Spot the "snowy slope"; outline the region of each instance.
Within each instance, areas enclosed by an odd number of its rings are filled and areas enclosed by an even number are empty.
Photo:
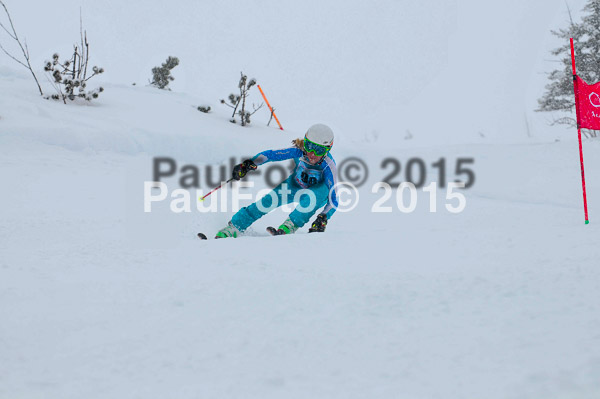
[[[277,108],[284,127],[301,130],[314,120],[327,120],[340,130],[356,138],[376,131],[382,140],[392,144],[409,129],[416,139],[448,143],[473,141],[482,131],[486,136],[513,142],[527,136],[527,126],[537,136],[568,137],[570,132],[559,127],[547,128],[549,116],[533,112],[546,82],[546,75],[557,66],[548,51],[560,45],[548,31],[568,26],[570,16],[563,0],[513,0],[498,2],[471,0],[432,0],[424,3],[383,0],[374,5],[360,0],[284,2],[274,0],[223,2],[208,0],[180,0],[173,4],[158,0],[101,0],[59,0],[52,2],[35,2],[35,13],[31,12],[32,1],[6,0],[20,35],[27,39],[34,67],[40,72],[41,84],[48,86],[41,70],[44,62],[55,52],[65,57],[79,39],[80,10],[90,43],[91,63],[106,68],[103,78],[112,83],[145,85],[150,77],[151,68],[160,64],[170,55],[178,56],[182,62],[174,71],[173,90],[196,94],[215,109],[217,102],[235,89],[240,70],[258,79]],[[568,3],[574,18],[578,18],[586,0],[575,0]],[[15,62],[3,55],[0,65],[15,66]],[[11,42],[5,39],[4,46],[14,51]]]
[[[0,320],[0,397],[123,398],[323,397],[358,398],[595,398],[600,390],[600,315],[597,230],[600,145],[592,140],[585,143],[592,224],[583,225],[576,141],[529,140],[520,144],[477,144],[446,146],[382,147],[370,142],[357,147],[343,136],[333,154],[340,160],[350,156],[363,156],[373,173],[361,192],[361,203],[353,212],[335,215],[325,235],[306,234],[306,227],[294,236],[268,238],[263,227],[283,221],[283,212],[277,210],[255,224],[246,238],[201,242],[194,237],[198,230],[213,234],[232,214],[170,213],[166,202],[149,214],[143,213],[143,181],[150,179],[153,155],[164,155],[201,166],[280,145],[301,134],[262,127],[264,121],[246,129],[228,124],[226,111],[203,115],[192,106],[203,101],[185,94],[124,86],[109,86],[101,100],[87,106],[70,106],[49,102],[23,90],[30,82],[15,70],[2,69],[0,168],[3,185],[0,210]],[[413,214],[369,212],[378,195],[371,194],[370,186],[388,172],[377,169],[386,156],[423,158],[427,163],[464,156],[475,157],[476,184],[466,192],[467,210],[456,215],[445,212],[443,190],[438,193],[438,213],[428,213],[428,197],[419,196],[419,206]]]
[[[64,56],[78,36],[79,6],[90,39],[93,62],[107,69],[95,84],[107,88],[96,102],[65,105],[39,98],[29,75],[1,53],[0,63],[0,398],[277,398],[530,399],[598,398],[600,385],[600,275],[598,268],[600,141],[584,140],[590,224],[584,225],[577,141],[574,130],[547,126],[548,115],[532,113],[545,82],[543,73],[554,68],[547,51],[558,45],[547,33],[569,21],[561,0],[488,4],[476,1],[382,2],[266,2],[163,1],[68,0],[36,4],[6,0],[21,36],[25,36],[37,67],[56,50]],[[201,188],[206,192],[206,166],[215,169],[265,149],[285,147],[315,122],[329,123],[337,134],[333,154],[339,163],[358,156],[370,170],[354,211],[334,214],[325,234],[307,234],[307,225],[293,236],[269,237],[264,227],[283,222],[287,213],[279,209],[261,219],[240,239],[198,241],[198,230],[211,236],[228,222],[234,211],[171,213],[169,201],[153,204],[152,213],[144,213],[144,182],[152,179],[153,157],[169,157],[200,169]],[[458,158],[473,158],[474,186],[464,191],[467,208],[455,215],[445,210],[447,190],[437,189],[437,212],[429,213],[429,196],[419,190],[416,211],[400,213],[393,197],[382,204],[393,208],[388,214],[370,212],[382,195],[370,189],[392,171],[389,156],[400,161],[403,169],[392,181],[403,179],[408,161],[417,157],[426,164],[427,184],[440,178],[432,164],[445,158],[446,182],[455,180]],[[235,87],[240,69],[260,81],[287,130],[266,127],[268,111],[258,111],[250,128],[229,124],[230,110],[217,102]],[[144,86],[150,70],[170,55],[180,56],[171,93]],[[266,187],[263,175],[248,175],[253,194]],[[171,190],[178,188],[179,175],[165,180]],[[570,3],[575,19],[585,1]],[[212,105],[210,114],[199,113],[197,105]]]

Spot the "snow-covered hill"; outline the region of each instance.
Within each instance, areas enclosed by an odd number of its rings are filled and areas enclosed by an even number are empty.
[[[6,0],[19,33],[27,42],[33,65],[39,71],[41,83],[50,89],[42,72],[43,63],[56,51],[63,57],[71,53],[73,43],[79,42],[80,11],[89,40],[91,63],[106,68],[102,78],[114,84],[147,84],[152,67],[159,65],[170,55],[178,56],[182,63],[172,71],[176,80],[170,84],[176,92],[196,93],[216,109],[219,100],[235,90],[240,70],[259,80],[274,104],[285,127],[300,130],[315,120],[327,120],[340,130],[356,138],[376,131],[381,139],[392,143],[408,129],[417,139],[447,143],[472,141],[482,133],[497,140],[515,141],[527,136],[528,130],[537,136],[566,137],[570,132],[559,127],[547,127],[548,115],[534,113],[548,73],[557,67],[548,51],[560,45],[548,31],[569,26],[569,12],[563,0],[510,0],[497,3],[474,0],[433,0],[425,3],[382,0],[375,6],[360,0],[334,1],[305,0],[300,4],[282,3],[276,0],[224,2],[209,0],[180,0],[173,4],[158,0],[101,0],[60,0],[36,3],[33,13],[31,1]],[[574,19],[578,18],[586,0],[573,0],[568,4]],[[19,55],[19,49],[9,40],[3,40],[4,47]],[[10,58],[1,56],[0,65],[16,66]]]
[[[88,105],[65,105],[44,100],[24,88],[30,83],[22,74],[3,68],[0,129],[2,191],[0,211],[0,320],[0,397],[221,398],[225,397],[456,398],[595,398],[600,389],[600,313],[596,206],[599,196],[600,142],[585,142],[591,224],[583,225],[576,140],[553,142],[532,139],[520,144],[480,144],[445,146],[383,146],[344,138],[343,131],[333,153],[339,161],[354,155],[363,158],[372,172],[367,184],[361,188],[361,203],[353,212],[335,214],[325,234],[307,234],[305,228],[293,236],[267,237],[264,226],[281,222],[285,216],[279,209],[258,222],[245,238],[200,242],[194,235],[199,230],[212,235],[233,213],[171,213],[168,202],[157,204],[152,213],[143,213],[143,182],[152,178],[152,156],[171,156],[182,164],[214,165],[264,149],[282,146],[301,133],[264,127],[264,120],[247,129],[227,123],[227,111],[202,114],[193,106],[203,101],[188,95],[143,87],[109,86],[100,100]],[[465,192],[467,207],[460,215],[446,212],[444,190],[438,191],[437,213],[428,212],[429,198],[420,192],[416,212],[401,214],[391,198],[385,205],[393,207],[392,213],[373,213],[369,210],[381,194],[371,194],[371,186],[391,171],[380,167],[383,158],[392,156],[405,163],[414,156],[424,159],[431,182],[437,175],[429,165],[444,156],[451,181],[457,157],[473,157],[476,182]],[[249,178],[264,188],[261,176]],[[177,179],[166,180],[176,189]]]

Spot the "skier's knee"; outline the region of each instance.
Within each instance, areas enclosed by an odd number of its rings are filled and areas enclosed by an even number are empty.
[[[303,213],[311,212],[314,213],[315,209],[317,209],[321,201],[320,200],[314,191],[305,189],[299,191],[295,197],[295,202],[298,202],[299,204],[296,210]]]
[[[254,204],[258,212],[259,212],[263,215],[271,211],[279,206],[279,199],[274,191],[272,191],[266,195]]]

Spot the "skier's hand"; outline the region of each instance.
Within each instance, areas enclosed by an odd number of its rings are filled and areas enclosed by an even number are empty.
[[[240,180],[242,178],[246,175],[248,171],[257,169],[257,166],[252,160],[248,159],[237,165],[233,168],[232,174],[232,178],[236,180]]]
[[[322,213],[317,216],[317,217],[309,229],[309,233],[316,232],[324,232],[327,224],[327,215],[323,213]]]

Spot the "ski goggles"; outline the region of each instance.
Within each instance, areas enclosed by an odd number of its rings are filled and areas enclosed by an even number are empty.
[[[306,138],[304,140],[304,148],[305,152],[309,153],[312,152],[317,156],[323,156],[327,154],[330,150],[331,148],[330,146],[326,146],[315,143]]]

